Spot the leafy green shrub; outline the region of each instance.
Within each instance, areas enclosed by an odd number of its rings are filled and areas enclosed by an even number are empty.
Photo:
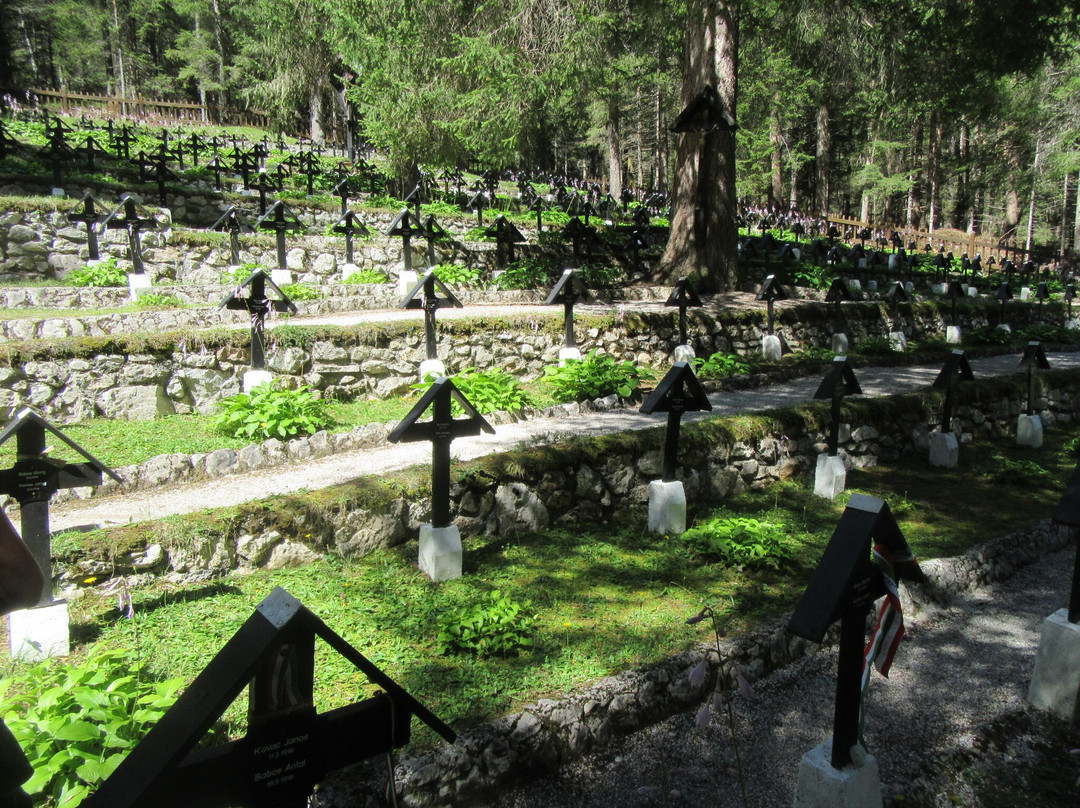
[[[363,269],[348,276],[344,281],[345,284],[383,284],[387,282],[388,278],[386,274],[380,270],[370,269]]]
[[[512,412],[519,410],[532,403],[529,394],[522,388],[518,379],[500,368],[492,368],[480,371],[470,368],[456,375],[453,380],[455,385],[475,408],[483,414],[502,410]]]
[[[480,276],[479,269],[458,264],[442,264],[431,268],[437,278],[449,286],[464,287],[474,285],[479,282]]]
[[[256,386],[250,393],[242,393],[223,399],[220,403],[222,412],[215,417],[215,427],[237,438],[287,439],[304,434],[311,434],[332,424],[329,414],[330,401],[318,398],[307,386],[290,389],[283,387],[279,380]]]
[[[461,207],[445,201],[436,201],[420,205],[422,213],[433,215],[437,217],[459,217],[462,213]]]
[[[784,531],[781,525],[748,517],[734,517],[721,515],[687,530],[683,535],[683,539],[690,543],[694,550],[701,555],[716,558],[731,564],[748,564],[765,561],[773,563],[790,555],[790,551],[784,542]]]
[[[857,352],[864,355],[886,355],[894,352],[893,346],[888,337],[878,336],[866,338],[857,344],[856,348]]]
[[[997,326],[984,326],[964,331],[961,339],[965,345],[977,346],[998,345],[1009,345],[1017,340],[1011,332]]]
[[[650,370],[641,368],[628,361],[618,362],[608,354],[602,354],[594,349],[582,360],[567,360],[564,366],[546,366],[544,379],[553,389],[556,400],[564,402],[598,398],[614,394],[627,399],[640,388],[643,381],[651,380],[655,376]]]
[[[320,295],[317,289],[309,284],[299,283],[292,283],[282,287],[282,291],[291,301],[308,301],[318,299]]]
[[[726,354],[717,352],[706,358],[696,357],[693,362],[695,371],[701,378],[714,379],[726,378],[733,375],[750,372],[750,364],[736,354]]]
[[[1080,340],[1080,331],[1056,325],[1043,324],[1027,327],[1019,330],[1018,335],[1022,341],[1034,341],[1064,344],[1072,344]]]
[[[498,589],[491,591],[488,600],[471,606],[465,606],[440,614],[438,620],[437,646],[440,653],[467,652],[482,656],[511,656],[534,646],[530,635],[534,622],[533,618],[522,613],[523,606]]]
[[[788,355],[791,361],[800,362],[825,361],[833,361],[835,354],[831,349],[817,346],[806,346]]]
[[[126,272],[117,266],[115,259],[111,258],[94,265],[90,265],[72,271],[67,277],[67,281],[70,285],[80,287],[126,287],[128,283]]]
[[[257,270],[262,269],[266,272],[266,268],[254,263],[244,263],[239,266],[231,266],[222,271],[220,278],[220,283],[229,286],[237,286],[245,281]]]
[[[183,303],[177,296],[160,293],[144,293],[138,295],[135,303],[138,307],[145,308],[165,308],[181,306]]]
[[[826,289],[832,284],[833,272],[828,266],[818,266],[811,264],[803,264],[791,275],[795,285],[820,290]]]
[[[622,283],[626,280],[626,273],[622,266],[615,264],[594,265],[590,264],[584,266],[578,271],[578,275],[589,288],[613,287]]]
[[[176,679],[154,682],[143,676],[143,666],[121,651],[93,653],[87,660],[76,666],[58,664],[55,660],[41,663],[11,678],[0,678],[0,714],[31,762],[35,772],[24,788],[35,797],[35,805],[77,806],[109,775],[174,702],[184,681]]]
[[[504,271],[495,278],[494,284],[497,289],[532,289],[543,288],[550,285],[553,272],[553,268],[550,262],[533,258],[527,258],[509,264]]]

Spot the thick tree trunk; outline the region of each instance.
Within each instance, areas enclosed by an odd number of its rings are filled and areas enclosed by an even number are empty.
[[[13,26],[11,22],[14,13],[10,7],[10,0],[0,0],[0,16],[5,22],[0,28],[0,92],[6,93],[14,90],[14,74],[12,60],[12,47],[10,36],[13,32]]]
[[[663,93],[659,82],[656,87],[655,100],[655,118],[656,128],[655,147],[656,179],[655,186],[656,190],[663,192],[667,191],[668,177],[668,149],[667,130],[664,125],[663,108]]]
[[[309,98],[309,133],[311,140],[315,143],[322,144],[325,139],[325,133],[323,127],[323,94],[321,85],[316,85],[311,91]]]
[[[932,110],[930,114],[929,132],[930,140],[928,158],[929,206],[927,221],[927,229],[931,234],[935,231],[940,210],[940,166],[941,162],[940,145],[942,132],[936,111]]]
[[[735,175],[735,134],[732,130],[705,133],[682,133],[678,135],[670,233],[667,246],[658,271],[670,281],[684,276],[695,278],[699,291],[714,292],[733,289],[737,276],[737,247]],[[682,106],[688,105],[707,84],[714,84],[722,104],[734,115],[736,110],[737,32],[736,5],[730,0],[691,0],[688,11],[688,27],[683,67]]]
[[[1067,245],[1067,234],[1068,230],[1067,221],[1067,212],[1069,193],[1069,186],[1070,174],[1066,172],[1063,179],[1062,200],[1060,228],[1059,255],[1064,255]]]
[[[1036,144],[1036,150],[1033,167],[1032,185],[1029,204],[1027,230],[1025,244],[1025,254],[1030,257],[1033,245],[1034,223],[1034,219],[1036,210],[1037,188],[1041,169],[1042,153],[1042,145],[1041,140],[1037,139]]]
[[[619,104],[617,95],[613,95],[607,99],[607,116],[606,129],[608,173],[608,192],[617,200],[622,194],[622,162],[620,138],[620,115]]]
[[[1080,249],[1080,171],[1077,174],[1077,182],[1078,196],[1075,208],[1073,230],[1073,236],[1072,247],[1074,254]]]
[[[112,0],[113,23],[115,36],[117,83],[121,99],[127,98],[127,88],[123,50],[123,34],[121,26],[117,0]],[[121,106],[121,114],[126,114],[125,106],[122,101]]]
[[[831,143],[830,119],[828,106],[823,102],[818,108],[816,118],[815,171],[816,175],[815,188],[815,206],[818,213],[823,215],[829,212],[829,175]]]
[[[772,148],[771,153],[771,183],[769,201],[770,205],[777,208],[782,207],[783,189],[783,135],[778,111],[780,100],[778,96],[774,98],[773,108],[770,114],[769,131],[770,144]]]

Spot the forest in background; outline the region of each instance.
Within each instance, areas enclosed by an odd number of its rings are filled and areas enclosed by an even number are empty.
[[[733,6],[738,20],[737,185],[739,197],[750,204],[836,214],[927,229],[947,227],[1034,242],[1056,252],[1080,246],[1080,45],[1076,12],[1069,0],[852,0],[808,0],[798,3],[762,0],[274,0],[0,0],[0,87],[11,93],[30,88],[133,97],[137,95],[212,105],[266,109],[281,129],[322,139],[352,118],[361,137],[384,154],[390,171],[404,177],[417,166],[536,169],[599,180],[615,195],[624,187],[668,189],[676,139],[667,129],[680,110],[684,40],[696,6]]]

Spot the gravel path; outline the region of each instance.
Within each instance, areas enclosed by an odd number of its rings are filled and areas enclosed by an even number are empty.
[[[358,476],[379,474],[430,462],[430,446],[414,442],[343,453],[290,466],[234,475],[211,481],[99,499],[78,500],[52,506],[50,517],[53,531],[79,527],[129,523],[239,504],[268,497],[342,484]],[[664,422],[656,416],[645,416],[634,410],[615,410],[556,420],[544,418],[497,426],[496,434],[456,440],[453,444],[453,457],[462,461],[523,445],[536,445],[553,442],[566,435],[591,436],[659,426]],[[719,393],[710,396],[714,415],[730,415],[797,405],[811,399],[821,379],[812,377],[745,391]],[[867,398],[914,390],[931,385],[941,368],[937,365],[859,369],[856,375]],[[976,378],[1017,372],[1018,355],[1004,355],[971,361]],[[1061,353],[1048,355],[1051,367],[1059,369],[1080,367],[1080,353]],[[705,416],[691,413],[686,420]]]
[[[906,616],[908,631],[887,681],[875,673],[868,697],[866,743],[878,760],[884,791],[896,804],[927,806],[979,805],[978,799],[953,783],[941,784],[939,764],[960,753],[982,754],[981,730],[1016,713],[1034,713],[1025,700],[1044,618],[1067,603],[1074,550],[1070,548],[1047,556],[1006,580],[956,599],[947,609],[931,607]],[[694,710],[639,731],[547,777],[510,789],[489,804],[501,808],[598,808],[665,805],[741,807],[726,716],[714,715],[707,728],[694,729]],[[748,785],[748,807],[790,808],[802,755],[831,736],[837,652],[827,649],[759,680],[753,702],[735,697],[736,726]],[[1023,742],[1009,751],[1005,764],[1025,755]]]

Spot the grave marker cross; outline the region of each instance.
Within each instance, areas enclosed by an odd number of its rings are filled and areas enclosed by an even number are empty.
[[[102,223],[103,229],[126,229],[128,234],[129,250],[129,257],[132,263],[133,271],[138,274],[145,271],[141,255],[141,231],[148,229],[157,229],[159,223],[147,211],[139,206],[129,194],[125,193],[121,197],[119,206],[107,215]]]
[[[1027,370],[1027,405],[1026,414],[1032,417],[1035,398],[1034,378],[1036,369],[1049,369],[1050,366],[1041,343],[1037,341],[1030,341],[1025,348],[1025,352],[1018,366]]]
[[[266,274],[261,267],[254,272],[231,293],[218,307],[249,312],[251,325],[250,366],[253,371],[265,369],[265,319],[270,310],[297,313],[297,308],[288,297]],[[268,299],[266,292],[267,284],[278,295],[278,299]],[[241,293],[245,287],[249,288],[248,297],[242,297]]]
[[[117,769],[83,805],[94,808],[304,808],[315,785],[333,771],[404,746],[409,740],[414,715],[451,744],[456,734],[399,685],[280,586],[265,599]],[[314,707],[315,638],[361,671],[381,692],[365,700],[319,714]],[[248,691],[248,734],[237,741],[196,751],[197,744],[246,687]]]
[[[426,359],[431,360],[437,359],[436,309],[450,307],[463,308],[463,304],[437,276],[429,269],[406,295],[400,304],[400,308],[409,309],[423,308],[425,316],[425,339]],[[437,295],[437,289],[442,291],[445,297],[440,299]]]
[[[434,267],[437,263],[437,259],[435,251],[435,243],[450,239],[450,234],[437,222],[436,218],[433,214],[429,214],[420,225],[420,229],[422,236],[427,242],[427,259],[429,267]]]
[[[1080,464],[1078,464],[1068,482],[1063,496],[1052,518],[1053,523],[1066,525],[1075,528],[1080,526]],[[1068,619],[1070,623],[1080,623],[1080,542],[1078,542],[1074,565],[1068,612]]]
[[[220,218],[211,226],[212,230],[219,232],[228,232],[230,240],[230,264],[234,266],[240,266],[240,253],[239,234],[246,230],[250,232],[251,228],[243,223],[239,211],[233,206],[229,206]]]
[[[398,236],[402,239],[403,261],[403,267],[406,272],[412,272],[411,240],[414,235],[421,236],[424,231],[419,221],[409,209],[405,207],[391,224],[387,231],[388,236]]]
[[[362,220],[352,210],[346,209],[337,223],[332,227],[332,231],[345,236],[346,242],[346,263],[354,264],[354,257],[353,240],[355,236],[367,236],[370,232]]]
[[[88,254],[90,260],[99,260],[100,256],[96,228],[104,216],[97,208],[97,201],[89,191],[81,199],[78,207],[67,213],[66,219],[71,222],[81,222],[86,225]]]
[[[958,376],[962,380],[970,380],[974,379],[972,370],[966,358],[963,350],[953,350],[947,359],[944,366],[931,387],[938,389],[946,390],[940,432],[946,433],[951,431],[952,413],[955,401],[955,382]]]
[[[443,528],[450,526],[450,445],[454,438],[479,435],[482,431],[494,435],[494,430],[482,416],[456,387],[450,379],[444,376],[435,381],[413,408],[387,438],[390,443],[405,442],[430,441],[432,445],[432,527]],[[453,419],[451,412],[451,401],[456,401],[466,415],[466,419]],[[418,420],[430,407],[432,411],[431,420],[422,422]]]
[[[19,141],[12,137],[7,130],[6,126],[3,121],[0,121],[0,160],[6,159],[8,152],[16,148],[20,145]]]
[[[774,304],[776,300],[786,300],[789,296],[785,288],[780,284],[775,275],[768,275],[756,297],[758,301],[765,300],[767,303],[767,333],[773,336],[774,328]]]
[[[825,296],[825,301],[834,303],[835,316],[836,320],[836,329],[839,334],[844,331],[845,322],[842,310],[842,303],[851,301],[854,299],[846,283],[840,278],[835,278],[831,284]]]
[[[668,416],[664,447],[662,481],[667,482],[675,481],[681,419],[683,412],[712,411],[712,405],[689,364],[685,362],[677,362],[643,403],[639,411],[644,414],[658,412],[666,412]]]
[[[41,569],[47,585],[52,579],[49,516],[49,502],[53,494],[62,489],[101,485],[103,473],[120,483],[124,482],[113,471],[31,409],[24,407],[0,433],[0,446],[15,436],[17,457],[13,467],[0,471],[0,492],[15,499],[20,505],[22,537]],[[68,463],[48,457],[51,447],[46,446],[47,433],[60,440],[84,459],[83,463]],[[44,588],[39,605],[52,602],[51,584]]]
[[[501,213],[485,231],[485,236],[496,238],[497,266],[502,269],[506,263],[514,262],[514,244],[525,242],[526,238],[515,225],[507,220]]]
[[[562,300],[564,307],[564,314],[565,348],[576,348],[574,332],[573,306],[577,303],[592,303],[593,299],[588,289],[573,269],[565,269],[560,278],[545,301],[544,305],[552,305]]]
[[[671,293],[665,303],[665,307],[678,307],[679,319],[679,325],[680,345],[688,344],[687,339],[687,309],[693,307],[703,307],[702,301],[686,278],[682,277],[677,280]]]
[[[815,400],[831,400],[831,417],[828,447],[829,456],[836,456],[838,452],[839,433],[842,399],[848,395],[860,395],[862,391],[846,356],[838,356],[834,358],[832,366],[823,379],[814,395]]]
[[[257,220],[255,225],[256,229],[275,233],[276,237],[277,268],[283,270],[287,269],[286,248],[285,236],[287,232],[304,229],[304,226],[282,201],[278,200]]]
[[[917,581],[926,580],[886,503],[879,499],[860,494],[852,494],[809,584],[787,627],[787,632],[816,643],[822,641],[829,626],[837,619],[841,620],[831,763],[834,768],[840,769],[852,762],[851,749],[860,739],[860,709],[863,673],[866,614],[873,602],[888,591],[885,576],[872,560],[872,542],[891,555],[896,578]]]

